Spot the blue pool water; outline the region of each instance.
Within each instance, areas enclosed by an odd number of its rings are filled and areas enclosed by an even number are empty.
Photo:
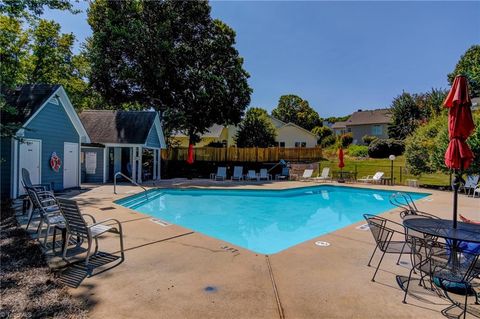
[[[136,195],[117,201],[116,203],[171,223],[179,225],[207,235],[262,254],[273,254],[310,239],[331,232],[362,220],[365,213],[378,214],[393,208],[388,199],[393,192],[389,191],[336,186],[324,185],[309,187],[286,190],[236,190],[158,189],[149,192],[148,202],[143,195]],[[415,201],[429,194],[409,193]]]

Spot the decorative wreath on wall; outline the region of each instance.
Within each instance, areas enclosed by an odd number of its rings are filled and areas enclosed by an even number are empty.
[[[57,152],[53,152],[50,159],[50,165],[52,169],[56,172],[58,172],[62,164],[62,162],[60,158],[56,153]]]

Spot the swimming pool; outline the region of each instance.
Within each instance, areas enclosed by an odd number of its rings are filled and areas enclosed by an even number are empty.
[[[390,191],[326,185],[283,190],[240,190],[210,189],[157,189],[148,192],[149,201],[141,194],[116,201],[116,203],[134,210],[168,222],[182,226],[204,234],[262,254],[273,254],[310,239],[331,232],[362,220],[365,213],[378,214],[393,208],[388,199],[395,192]],[[413,199],[417,200],[430,194],[410,193]]]

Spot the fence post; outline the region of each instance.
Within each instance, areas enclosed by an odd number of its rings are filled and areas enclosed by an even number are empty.
[[[355,164],[354,167],[354,178],[357,179],[357,164]]]
[[[402,182],[402,174],[403,168],[404,167],[400,166],[400,185]]]

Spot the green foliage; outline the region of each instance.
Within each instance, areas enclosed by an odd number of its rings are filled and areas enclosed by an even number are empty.
[[[47,7],[50,9],[67,10],[73,13],[79,12],[73,8],[73,3],[69,0],[4,0],[0,5],[0,13],[5,14],[11,17],[20,18],[32,18],[40,16],[44,13],[44,8]]]
[[[480,96],[480,45],[473,45],[462,55],[460,59],[456,65],[454,71],[448,75],[448,79],[450,84],[452,84],[454,79],[457,75],[466,75],[469,81],[469,86],[472,96],[475,97]]]
[[[368,155],[372,158],[386,158],[392,155],[399,156],[404,152],[405,148],[404,142],[400,140],[388,139],[377,139],[371,143],[368,147]]]
[[[0,75],[2,84],[10,88],[26,81],[26,57],[28,54],[29,36],[27,32],[22,29],[22,23],[17,19],[6,16],[0,16],[0,62]]]
[[[448,90],[440,89],[436,89],[432,88],[430,92],[422,93],[413,95],[415,102],[420,110],[422,119],[426,120],[441,114],[447,114],[446,110],[443,106],[443,103],[448,93]]]
[[[311,131],[314,127],[322,125],[318,113],[314,109],[310,107],[309,102],[295,95],[284,95],[280,97],[278,104],[276,108],[272,110],[272,116],[286,123],[290,122],[295,124],[307,130]]]
[[[322,139],[320,145],[325,148],[333,145],[336,144],[337,140],[336,136],[332,135],[331,135]]]
[[[374,140],[379,139],[375,136],[372,136],[366,135],[362,137],[362,139],[363,143],[367,145],[367,146],[371,144],[371,142],[376,141]]]
[[[330,136],[333,135],[333,131],[328,127],[324,126],[317,126],[312,129],[312,133],[318,136],[318,139],[317,144],[322,144],[322,142],[325,138]]]
[[[404,91],[402,94],[398,96],[394,99],[390,108],[392,115],[392,121],[388,128],[388,133],[390,138],[401,140],[405,139],[408,136],[415,130],[419,123],[421,118],[421,113],[419,108],[415,101],[414,97],[410,94]]]
[[[345,115],[347,116],[337,117],[332,117],[324,118],[323,120],[328,122],[331,123],[342,122],[347,121],[350,116],[351,115]]]
[[[223,22],[211,19],[209,3],[202,1],[117,1],[97,0],[91,5],[87,19],[94,33],[88,42],[88,54],[91,64],[91,84],[110,106],[118,107],[127,103],[137,103],[146,108],[153,107],[164,113],[164,128],[167,134],[173,129],[186,132],[192,143],[199,141],[199,135],[205,132],[212,124],[237,124],[250,101],[251,90],[247,82],[249,75],[243,68],[243,61],[235,47],[235,32]]]
[[[339,138],[339,142],[341,146],[345,148],[349,146],[353,141],[353,137],[352,133],[344,133],[346,134],[342,134]]]
[[[236,143],[238,147],[267,147],[274,146],[277,144],[275,140],[276,135],[276,131],[268,115],[267,111],[261,108],[251,108],[247,110],[244,118],[240,124],[236,137]]]
[[[368,155],[368,146],[360,145],[350,145],[348,148],[348,154],[353,157],[367,157]]]
[[[410,136],[405,140],[405,151],[406,165],[412,174],[418,176],[425,173],[431,173],[435,171],[435,167],[432,163],[432,155],[434,154],[436,139],[440,132],[448,132],[447,125],[447,116],[440,116],[421,126]]]

